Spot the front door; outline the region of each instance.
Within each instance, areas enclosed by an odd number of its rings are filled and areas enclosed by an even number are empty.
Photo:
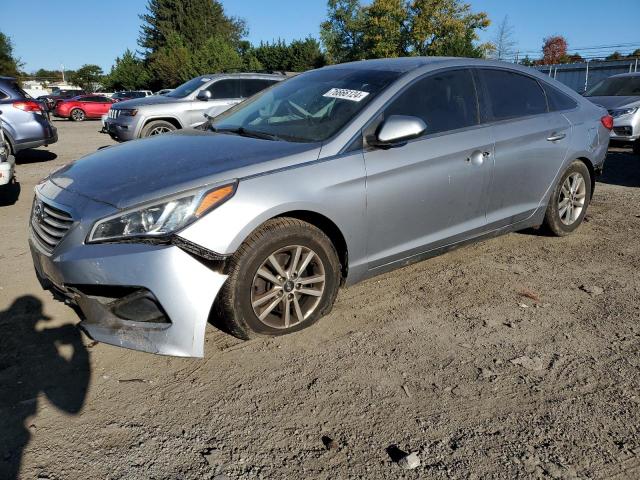
[[[383,116],[406,115],[422,118],[428,126],[424,136],[399,147],[384,150],[365,146],[365,161],[367,172],[367,223],[369,267],[373,269],[420,254],[432,249],[459,241],[482,232],[486,225],[485,212],[493,164],[493,142],[490,126],[479,126],[479,112],[474,80],[468,69],[437,72],[418,80],[402,92],[385,110]]]

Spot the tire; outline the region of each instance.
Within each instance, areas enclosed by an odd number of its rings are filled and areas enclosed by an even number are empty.
[[[576,160],[565,170],[553,192],[545,215],[544,226],[549,232],[556,236],[565,236],[577,229],[584,219],[591,197],[592,191],[591,176],[588,168],[582,161]]]
[[[247,239],[228,262],[226,272],[229,276],[221,290],[214,306],[214,312],[222,326],[231,334],[242,339],[249,339],[261,335],[277,336],[296,332],[312,325],[331,311],[339,288],[341,271],[338,255],[333,244],[323,232],[309,223],[294,218],[277,218],[266,222]],[[275,259],[285,276],[278,277],[277,269],[270,261],[270,256]],[[311,261],[307,261],[308,252],[313,252]],[[304,268],[303,272],[296,272],[296,266]],[[309,295],[308,291],[313,291],[317,295]],[[258,317],[268,311],[263,319]],[[311,278],[317,282],[308,283]],[[289,313],[287,321],[287,302]]]
[[[69,118],[71,121],[80,122],[84,121],[86,119],[86,115],[84,111],[83,110],[78,108],[75,108],[71,110]]]
[[[177,130],[177,127],[171,123],[163,120],[158,120],[149,122],[141,131],[140,138],[145,138],[171,132]]]
[[[638,140],[636,140],[633,144],[633,153],[636,155],[640,155],[640,139]]]

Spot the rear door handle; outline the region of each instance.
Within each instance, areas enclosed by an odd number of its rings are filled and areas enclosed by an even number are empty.
[[[546,139],[551,142],[562,140],[566,137],[566,134],[562,133],[559,134],[555,133]]]

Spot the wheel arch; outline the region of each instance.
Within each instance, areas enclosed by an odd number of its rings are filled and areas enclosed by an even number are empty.
[[[330,240],[336,249],[340,261],[342,282],[347,278],[348,270],[348,248],[346,240],[340,228],[329,218],[322,214],[309,210],[292,210],[277,215],[268,219],[279,218],[293,218],[304,221],[314,226],[322,231]]]
[[[165,121],[174,125],[178,129],[182,129],[184,128],[180,122],[176,117],[168,116],[161,116],[157,117],[152,117],[145,119],[145,120],[140,128],[140,132],[150,123],[156,121]]]
[[[584,156],[580,156],[575,159],[579,161],[585,164],[585,165],[589,171],[591,184],[591,197],[593,197],[596,181],[596,175],[595,168],[591,160]]]

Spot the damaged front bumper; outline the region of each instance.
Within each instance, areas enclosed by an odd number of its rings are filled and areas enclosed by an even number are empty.
[[[36,272],[43,286],[53,291],[81,310],[83,319],[80,325],[94,340],[122,347],[158,354],[191,357],[202,357],[204,353],[204,335],[213,303],[227,277],[205,260],[175,245],[127,244],[103,244],[91,245],[81,244],[47,254],[32,233],[30,240],[30,247]]]

